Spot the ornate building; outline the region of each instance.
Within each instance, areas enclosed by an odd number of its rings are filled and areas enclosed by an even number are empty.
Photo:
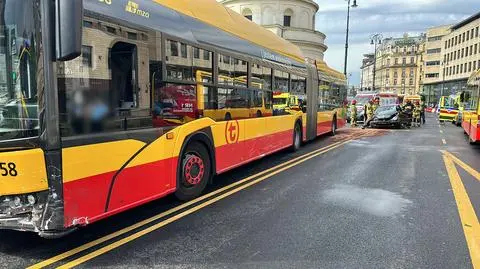
[[[420,84],[421,72],[424,72],[418,67],[424,63],[422,57],[425,39],[425,35],[411,37],[406,34],[400,38],[387,38],[383,40],[376,54],[375,88],[383,92],[391,92],[399,94],[415,94],[420,92]]]
[[[323,60],[324,52],[328,49],[324,43],[325,39],[325,34],[315,30],[315,15],[320,7],[312,0],[281,0],[269,1],[247,0],[216,0],[231,9],[258,24],[300,47],[305,56],[312,59],[318,59]]]

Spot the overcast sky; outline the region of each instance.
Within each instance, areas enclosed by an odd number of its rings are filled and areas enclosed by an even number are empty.
[[[370,36],[375,33],[380,33],[385,37],[401,37],[406,32],[412,35],[420,34],[430,27],[455,23],[472,15],[480,10],[479,0],[357,0],[358,7],[350,10],[350,32],[349,45],[348,72],[352,74],[349,84],[360,85],[360,67],[363,54],[374,51],[370,43]],[[316,29],[326,34],[326,44],[329,48],[324,56],[329,66],[343,72],[347,5],[347,0],[314,0],[319,4],[320,8],[316,18]]]

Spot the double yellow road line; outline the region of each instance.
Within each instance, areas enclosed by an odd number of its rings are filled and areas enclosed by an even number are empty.
[[[80,253],[78,258],[71,260],[57,268],[72,268],[134,240],[160,228],[197,211],[227,197],[297,165],[346,144],[355,139],[375,134],[375,131],[368,131],[362,134],[348,136],[341,140],[324,147],[305,154],[288,161],[275,166],[214,191],[149,218],[115,232],[70,250],[33,265],[27,268],[43,268],[62,261]],[[102,247],[96,249],[95,247],[112,240],[112,242]],[[132,232],[144,226],[149,226],[136,232]],[[85,255],[80,252],[87,252]],[[166,217],[168,218],[161,220]],[[161,222],[155,223],[157,221]],[[118,237],[122,238],[116,239]]]
[[[461,178],[456,167],[456,165],[461,167],[480,182],[480,173],[456,157],[448,151],[442,150],[443,159],[451,183],[454,196],[457,206],[463,230],[466,240],[472,262],[473,268],[480,269],[480,224],[474,208],[470,200]]]

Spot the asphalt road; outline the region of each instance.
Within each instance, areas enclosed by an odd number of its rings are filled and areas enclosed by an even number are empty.
[[[53,261],[49,266],[75,265],[79,267],[162,268],[472,268],[472,260],[464,231],[466,225],[461,220],[457,203],[458,193],[452,190],[452,179],[447,170],[441,150],[448,151],[476,171],[480,171],[480,146],[469,145],[460,128],[448,123],[441,125],[432,117],[428,117],[426,126],[408,130],[378,131],[354,129],[341,130],[336,137],[323,137],[306,145],[297,153],[281,152],[217,177],[208,192],[211,196],[190,205],[181,204],[171,196],[89,226],[59,240],[43,240],[32,234],[0,231],[0,267],[13,268],[26,267],[44,261]],[[480,214],[480,180],[457,165],[458,172],[476,213]],[[71,250],[156,215],[155,220],[77,252]],[[49,259],[64,252],[65,259]],[[351,141],[346,140],[369,134]],[[270,168],[269,172],[257,175]]]

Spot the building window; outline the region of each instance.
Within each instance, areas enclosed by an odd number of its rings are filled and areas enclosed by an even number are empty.
[[[406,64],[406,58],[403,58],[402,60],[402,64]]]
[[[170,55],[173,56],[178,56],[178,43],[175,41],[169,41],[170,45]]]
[[[395,65],[398,64],[398,58],[395,58]],[[398,48],[397,47],[397,49],[398,49]]]
[[[469,56],[468,55],[468,49],[469,51],[468,45],[465,49],[465,57]]]
[[[464,63],[464,72],[467,72],[467,63]]]
[[[413,79],[410,79],[409,82],[410,85],[413,85]]]
[[[397,79],[394,79],[394,83],[392,84],[397,85]]]
[[[457,45],[457,40],[458,36],[455,36],[455,40],[454,45]]]
[[[441,52],[441,48],[437,48],[433,49],[429,49],[427,50],[427,54],[434,54],[439,53]]]
[[[469,53],[470,51],[469,55],[472,55],[473,53],[473,45],[471,45],[470,48]]]
[[[396,47],[395,52],[398,53],[399,53],[399,47]]]
[[[200,49],[195,47],[193,48],[194,50],[194,58],[199,59],[200,57]]]
[[[289,16],[285,15],[284,18],[284,20],[283,25],[287,27],[290,27],[291,25],[291,16]]]
[[[471,39],[475,38],[474,37],[474,29],[471,29]]]
[[[462,35],[462,42],[465,42],[465,31]]]
[[[439,73],[427,73],[426,76],[426,78],[438,78],[439,77]]]
[[[435,36],[433,37],[429,37],[428,40],[429,42],[441,40],[442,38],[442,36]]]
[[[187,45],[183,43],[181,43],[181,57],[183,58],[187,58]]]
[[[388,58],[387,61],[387,66],[390,66],[390,58]]]
[[[242,10],[242,15],[246,18],[251,21],[253,20],[253,14],[251,10],[252,9],[246,8]]]
[[[477,54],[477,51],[478,47],[476,43],[474,46],[474,54]]]
[[[460,69],[459,73],[463,73],[463,64],[460,64]]]
[[[445,49],[449,48],[448,47],[448,41],[445,41]]]
[[[137,40],[137,33],[129,32],[127,32],[127,38],[133,40]]]
[[[398,76],[398,72],[396,71],[394,71],[394,78],[397,78]]]
[[[472,70],[472,62],[469,62],[468,67],[468,72],[471,72]]]
[[[203,59],[205,60],[209,60],[210,58],[210,54],[212,53],[206,50],[204,50],[203,53]]]
[[[283,26],[290,27],[291,25],[291,19],[293,15],[293,11],[290,9],[286,9],[284,13],[284,17]]]
[[[415,59],[413,58],[415,57],[411,57],[410,59],[410,63],[413,64]]]
[[[426,64],[426,66],[436,66],[440,65],[440,61],[427,61]]]

